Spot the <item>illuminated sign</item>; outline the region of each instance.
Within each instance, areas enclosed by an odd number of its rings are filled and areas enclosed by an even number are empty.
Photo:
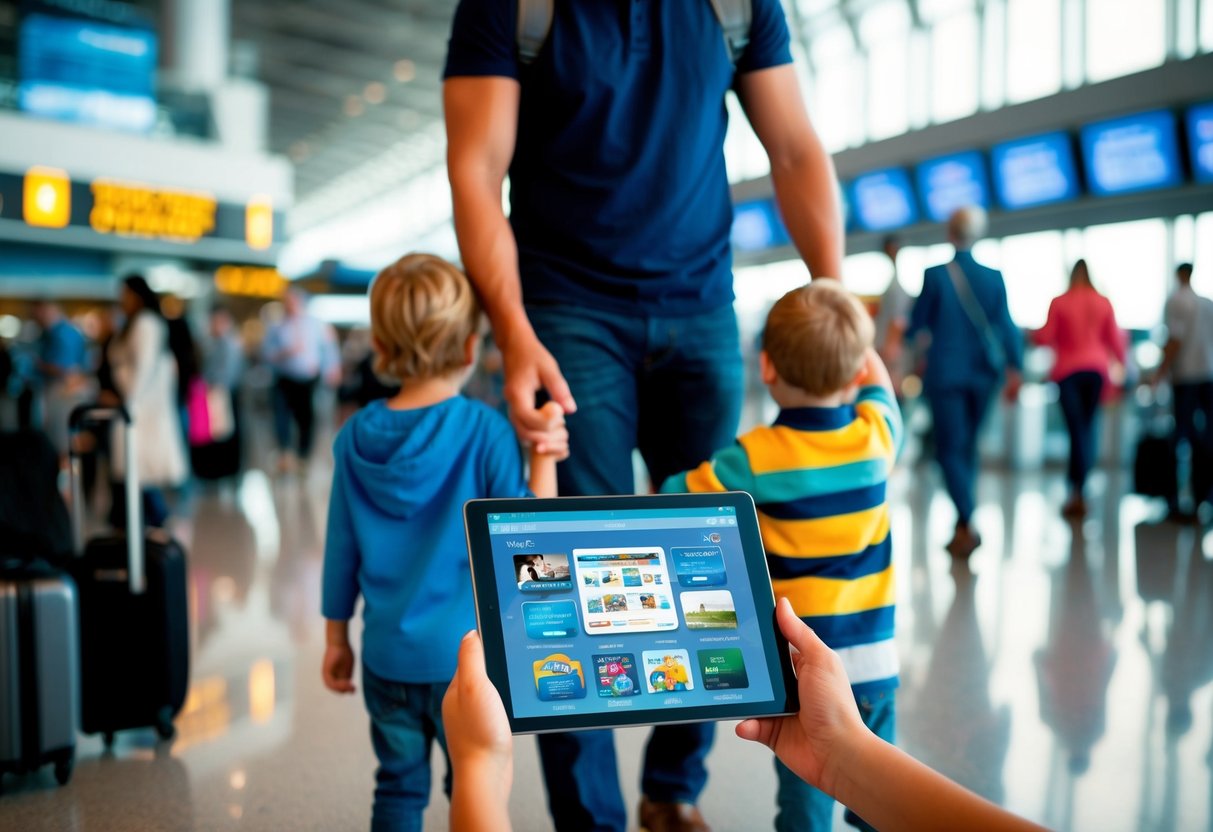
[[[155,189],[140,185],[101,180],[92,183],[93,206],[89,216],[89,224],[97,233],[172,239],[194,242],[212,232],[215,226],[216,200],[207,194]]]
[[[1081,141],[1090,191],[1098,197],[1143,191],[1182,184],[1182,174],[1177,143],[1175,115],[1168,111],[1160,110],[1088,125],[1082,128]]]
[[[53,228],[63,228],[69,224],[71,213],[70,180],[66,172],[59,169],[44,167],[33,167],[28,170],[24,178],[23,199],[23,215],[25,222],[31,226]]]
[[[916,168],[919,191],[929,219],[936,222],[946,222],[955,210],[971,206],[986,207],[988,203],[988,189],[984,158],[979,151],[969,151],[930,159],[920,164]]]
[[[249,247],[255,250],[265,250],[273,244],[273,205],[269,196],[259,195],[250,199],[246,206],[245,225],[245,238]]]
[[[227,265],[216,270],[214,282],[217,291],[224,294],[265,298],[280,298],[284,293],[289,281],[275,269],[244,266]]]

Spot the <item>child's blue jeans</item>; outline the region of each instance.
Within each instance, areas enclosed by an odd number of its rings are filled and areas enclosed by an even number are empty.
[[[777,813],[775,824],[776,832],[827,832],[832,829],[835,799],[829,795],[807,784],[777,759],[775,763],[778,777]],[[856,700],[864,722],[871,731],[884,740],[893,742],[895,735],[895,689],[870,696],[857,696]],[[848,809],[845,816],[848,823],[866,832],[874,829]]]
[[[441,717],[441,705],[448,683],[418,684],[395,682],[378,677],[363,665],[363,689],[366,706],[370,717],[372,742],[378,760],[371,832],[421,832],[423,813],[428,803],[431,789],[430,745],[436,739],[446,758],[445,793],[451,795],[452,774]]]

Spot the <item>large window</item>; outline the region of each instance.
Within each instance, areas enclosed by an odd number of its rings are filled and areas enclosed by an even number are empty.
[[[1086,73],[1088,82],[1096,82],[1147,69],[1162,63],[1166,54],[1166,0],[1088,0],[1086,4]]]
[[[1062,87],[1061,0],[1008,0],[1006,11],[1007,60],[1006,67],[1006,94],[1009,104],[1046,96],[1058,92]]]
[[[1164,304],[1170,284],[1167,231],[1164,220],[1156,219],[1089,227],[1084,232],[1084,250],[1093,282],[1112,302],[1118,322],[1123,328],[1150,329],[1158,325],[1162,318]]]
[[[861,19],[860,30],[867,57],[867,139],[876,140],[902,134],[909,127],[909,84],[908,71],[910,59],[910,13],[903,0],[894,0],[870,8]]]
[[[978,107],[979,55],[980,33],[976,15],[972,12],[962,12],[937,21],[933,26],[931,58],[932,62],[931,111],[934,122],[945,122],[972,114]]]
[[[1066,289],[1068,273],[1065,261],[1062,233],[1055,231],[1006,237],[1001,242],[1001,268],[1006,282],[1009,305],[1012,317],[1018,326],[1026,328],[1038,328],[1044,324],[1051,300]]]

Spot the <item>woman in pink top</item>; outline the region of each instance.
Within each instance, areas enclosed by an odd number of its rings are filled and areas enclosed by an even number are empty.
[[[1085,261],[1080,259],[1074,264],[1068,290],[1051,302],[1045,326],[1033,335],[1035,343],[1053,348],[1056,358],[1051,377],[1058,384],[1060,402],[1071,440],[1068,479],[1071,493],[1061,512],[1068,517],[1081,517],[1087,512],[1082,490],[1095,458],[1095,422],[1101,396],[1113,360],[1123,366],[1125,359],[1125,345],[1110,302],[1093,287]]]

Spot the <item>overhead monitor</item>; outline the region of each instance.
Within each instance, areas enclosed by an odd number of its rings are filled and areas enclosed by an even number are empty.
[[[135,132],[146,132],[154,126],[156,118],[155,79],[157,60],[157,36],[150,27],[116,25],[105,21],[31,12],[22,18],[19,30],[18,100],[21,110],[45,117]]]
[[[915,170],[920,195],[928,217],[932,222],[944,222],[958,209],[971,206],[986,208],[989,203],[989,188],[984,157],[979,151],[973,150],[934,158],[919,164]]]
[[[995,145],[991,151],[994,186],[1000,204],[1008,210],[1024,209],[1071,200],[1079,196],[1080,190],[1071,137],[1067,133],[1058,131],[1014,140]]]
[[[903,168],[888,168],[867,173],[858,177],[851,183],[850,190],[851,198],[850,202],[857,227],[870,232],[888,231],[915,223],[918,219],[918,210],[909,177]]]
[[[757,252],[790,244],[790,239],[773,199],[764,198],[740,203],[735,206],[731,237],[732,246],[736,252]]]
[[[1187,113],[1187,128],[1193,175],[1197,182],[1208,183],[1213,182],[1213,101],[1189,109]]]
[[[1086,125],[1081,132],[1082,150],[1089,191],[1099,197],[1146,191],[1178,185],[1182,180],[1174,114],[1164,109]]]

